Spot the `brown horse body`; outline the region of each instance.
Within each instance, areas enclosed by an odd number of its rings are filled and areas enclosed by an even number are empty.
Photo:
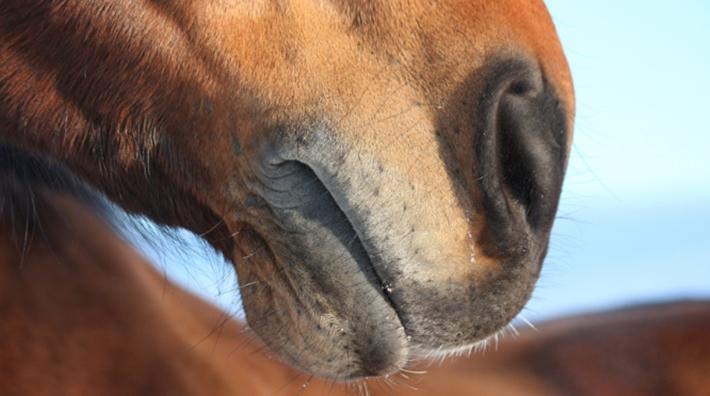
[[[91,207],[66,192],[58,192],[41,185],[18,184],[5,174],[1,187],[23,201],[32,193],[34,230],[27,248],[21,250],[6,199],[0,219],[0,310],[0,392],[4,395],[187,395],[321,395],[356,394],[365,390],[378,395],[644,395],[704,395],[710,386],[710,342],[706,339],[710,328],[710,303],[683,303],[635,308],[562,320],[540,325],[538,330],[528,330],[470,358],[460,358],[437,365],[410,368],[430,371],[425,375],[403,373],[389,378],[344,385],[323,381],[291,369],[276,359],[237,321],[167,281],[127,245]]]

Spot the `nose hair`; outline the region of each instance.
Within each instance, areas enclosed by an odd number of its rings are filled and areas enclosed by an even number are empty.
[[[499,62],[491,68],[492,75],[483,89],[478,115],[482,121],[478,127],[479,141],[476,147],[480,187],[487,221],[484,231],[484,241],[489,254],[496,256],[517,256],[527,254],[531,246],[545,247],[557,208],[566,166],[568,130],[566,112],[553,87],[535,63],[524,60]]]

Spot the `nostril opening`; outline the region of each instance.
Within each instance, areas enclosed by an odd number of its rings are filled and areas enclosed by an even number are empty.
[[[476,148],[478,168],[484,208],[487,216],[487,236],[498,253],[517,251],[532,234],[542,236],[548,233],[556,211],[565,167],[567,130],[565,113],[552,86],[546,81],[537,67],[527,62],[504,62],[492,68],[494,74],[485,88],[478,116],[484,121]]]
[[[524,80],[517,80],[512,82],[506,91],[506,95],[518,95],[522,96],[530,93],[534,90],[534,86],[531,83]]]
[[[521,128],[515,109],[504,109],[511,106],[501,106],[504,108],[498,119],[499,142],[498,147],[499,152],[498,154],[504,187],[507,187],[512,198],[521,204],[526,208],[530,208],[535,198],[535,171],[533,166],[529,166],[533,159],[523,145],[518,132]]]
[[[523,84],[513,84],[508,91],[501,96],[496,119],[497,148],[501,181],[509,199],[520,205],[524,209],[526,220],[533,229],[548,225],[553,219],[564,171],[565,146],[561,140],[566,136],[560,136],[559,131],[564,128],[564,114],[557,108],[555,95],[546,83],[542,91],[536,92]]]

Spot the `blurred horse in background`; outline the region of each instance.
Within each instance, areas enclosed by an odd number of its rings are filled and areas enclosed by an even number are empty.
[[[710,302],[685,302],[644,306],[568,318],[541,324],[510,337],[484,352],[431,365],[421,363],[391,376],[343,384],[326,381],[295,370],[275,358],[243,324],[168,281],[117,235],[100,201],[68,179],[60,186],[19,180],[2,169],[0,181],[4,198],[0,207],[0,393],[9,396],[70,394],[133,395],[294,395],[475,395],[706,395],[710,386]],[[29,231],[28,242],[24,245],[21,237]],[[56,168],[51,181],[58,182]]]

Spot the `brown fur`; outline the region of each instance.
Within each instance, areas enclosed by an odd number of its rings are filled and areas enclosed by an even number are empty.
[[[4,0],[0,5],[0,142],[60,162],[122,207],[167,225],[182,226],[202,235],[234,263],[242,282],[264,286],[242,290],[249,324],[269,346],[294,365],[327,378],[348,379],[394,372],[415,355],[473,344],[500,329],[521,309],[534,287],[545,253],[571,142],[574,100],[570,75],[552,23],[541,1],[290,1],[144,0],[132,2],[65,0]]]

